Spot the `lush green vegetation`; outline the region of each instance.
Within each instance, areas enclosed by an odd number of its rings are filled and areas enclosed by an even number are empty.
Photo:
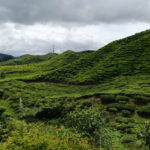
[[[14,57],[10,55],[2,54],[0,52],[0,62],[7,61],[13,59]]]
[[[76,53],[77,52],[68,51],[62,54],[54,56],[50,60],[39,63],[33,64],[25,64],[25,65],[10,67],[12,66],[0,67],[0,68],[5,76],[5,80],[12,79],[19,79],[35,81],[54,82],[82,84],[100,83],[111,78],[118,76],[127,76],[141,75],[145,74],[149,75],[150,71],[149,67],[150,65],[149,57],[150,53],[149,49],[150,41],[149,42],[150,36],[150,31],[148,30],[146,31],[127,38],[113,42],[100,49],[97,51],[91,51]]]
[[[0,65],[6,66],[9,65],[19,65],[28,64],[40,62],[45,61],[50,59],[54,56],[58,54],[50,53],[49,54],[43,55],[42,56],[38,55],[31,55],[27,54],[29,55],[25,55],[18,57],[17,57],[14,59],[8,60],[10,61],[6,61],[2,60],[4,61],[0,63]]]
[[[68,62],[69,64],[57,67],[57,68],[50,71],[44,75],[44,74],[36,77],[36,80],[53,81],[57,82],[59,81],[63,82],[76,83],[74,84],[81,83],[94,83],[101,82],[106,79],[114,77],[120,75],[128,75],[145,74],[149,74],[150,72],[149,66],[150,66],[149,56],[150,54],[149,47],[150,43],[149,38],[150,40],[150,31],[147,31],[140,33],[122,40],[116,41],[111,43],[95,52],[87,54],[82,57],[77,59],[76,61]]]
[[[74,52],[69,50],[62,54],[50,54],[43,56],[33,56],[27,55],[16,59],[3,62],[0,67],[0,150],[96,150],[103,149],[126,150],[130,149],[141,150],[149,150],[150,146],[149,135],[150,137],[150,67],[150,47],[150,32],[149,30],[121,40],[115,41],[96,51]]]

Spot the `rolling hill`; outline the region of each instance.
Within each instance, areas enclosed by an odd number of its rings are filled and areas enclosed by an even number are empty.
[[[79,83],[83,84],[90,83],[95,83],[100,82],[103,80],[117,76],[124,75],[124,76],[128,75],[145,74],[150,74],[150,30],[143,32],[129,37],[121,40],[115,41],[96,51],[91,53],[87,53],[87,54],[73,61],[68,61],[68,63],[62,66],[58,65],[57,69],[53,69],[49,68],[48,73],[39,77],[35,78],[38,80],[58,82]],[[61,61],[63,61],[63,57],[62,59],[61,56],[67,54],[67,52],[57,57],[58,60],[60,56]],[[49,61],[47,65],[51,65],[51,61],[50,63]],[[70,59],[75,58],[72,56],[70,56]],[[56,58],[54,58],[53,62],[54,62]]]
[[[10,60],[5,63],[11,63],[12,66],[0,66],[2,76],[0,82],[15,80],[18,80],[32,82],[43,82],[62,83],[78,85],[95,85],[99,84],[104,86],[105,92],[110,91],[108,86],[111,82],[114,86],[113,91],[130,93],[132,90],[132,93],[136,93],[137,91],[143,93],[149,93],[149,86],[150,80],[149,76],[150,72],[150,30],[145,31],[120,40],[115,41],[111,43],[96,51],[72,52],[74,51],[69,50],[61,54],[55,54],[51,57],[52,53],[44,56],[32,56],[28,55],[18,58],[18,62],[25,64],[23,65],[13,65],[16,60]],[[118,88],[119,84],[122,84],[121,88]]]
[[[52,58],[54,56],[58,54],[49,53],[45,55],[40,55],[42,56],[38,55],[24,55],[16,58],[12,60],[8,60],[6,61],[5,59],[5,62],[1,62],[0,65],[1,66],[6,66],[10,65],[10,66],[14,65],[18,65],[29,64],[36,63],[48,60]]]
[[[0,149],[5,150],[19,149],[23,150],[52,149],[70,149],[74,150],[78,149],[91,150],[107,149],[126,150],[132,149],[139,150],[149,150],[150,144],[149,140],[150,134],[150,46],[150,29],[123,39],[115,41],[103,47],[96,51],[90,51],[76,52],[69,50],[61,54],[49,54],[42,56],[37,56],[27,55],[0,63]]]
[[[23,56],[15,60],[11,60],[4,63],[10,65],[19,64],[23,64],[25,65],[13,66],[15,67],[7,66],[1,66],[0,68],[5,75],[5,80],[10,78],[11,79],[18,79],[32,81],[57,82],[61,83],[80,84],[95,84],[100,83],[105,81],[103,80],[111,79],[115,77],[122,76],[148,75],[150,74],[150,31],[150,30],[145,31],[126,38],[111,43],[96,51],[76,52],[71,51],[67,51],[61,54],[55,55],[52,58],[50,54],[43,56]],[[11,76],[9,75],[11,72]]]

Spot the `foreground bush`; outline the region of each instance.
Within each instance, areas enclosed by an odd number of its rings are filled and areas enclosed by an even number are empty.
[[[1,150],[95,150],[88,143],[87,139],[83,138],[78,134],[74,133],[68,129],[66,129],[63,127],[58,127],[60,128],[55,127],[51,127],[45,126],[46,125],[40,123],[40,124],[29,125],[23,124],[17,130],[12,132],[10,137],[6,140],[6,142],[2,144],[3,149]]]
[[[68,126],[73,128],[77,131],[83,135],[83,137],[90,137],[93,143],[98,147],[100,147],[106,149],[114,147],[120,147],[119,143],[121,142],[119,138],[120,134],[116,131],[111,129],[108,127],[107,126],[106,120],[107,116],[105,114],[105,120],[102,116],[100,111],[96,109],[92,108],[88,108],[86,109],[80,110],[72,112],[68,115],[67,124]]]
[[[72,127],[78,130],[78,131],[82,132],[86,135],[90,136],[94,136],[95,134],[100,132],[102,124],[103,124],[103,121],[100,115],[100,112],[98,112],[92,109],[85,109],[81,110],[77,110],[68,114],[67,121],[67,125],[70,127]]]

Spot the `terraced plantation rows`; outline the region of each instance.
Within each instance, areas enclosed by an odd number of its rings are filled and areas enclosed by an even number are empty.
[[[61,54],[49,54],[42,56],[35,56],[27,55],[17,58],[12,58],[11,60],[0,62],[0,150],[76,150],[97,150],[101,149],[128,150],[132,149],[139,150],[149,150],[150,146],[149,136],[150,138],[150,30],[148,30],[111,43],[96,51],[73,52],[69,50]]]

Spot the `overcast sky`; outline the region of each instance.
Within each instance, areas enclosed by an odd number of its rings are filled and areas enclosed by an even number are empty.
[[[54,44],[55,46],[55,51],[59,53],[64,51],[70,49],[77,51],[84,50],[88,50],[92,49],[95,50],[114,40],[119,39],[150,28],[150,0],[0,0],[0,53],[4,53],[11,54],[17,56],[25,54],[44,54],[50,52]]]

